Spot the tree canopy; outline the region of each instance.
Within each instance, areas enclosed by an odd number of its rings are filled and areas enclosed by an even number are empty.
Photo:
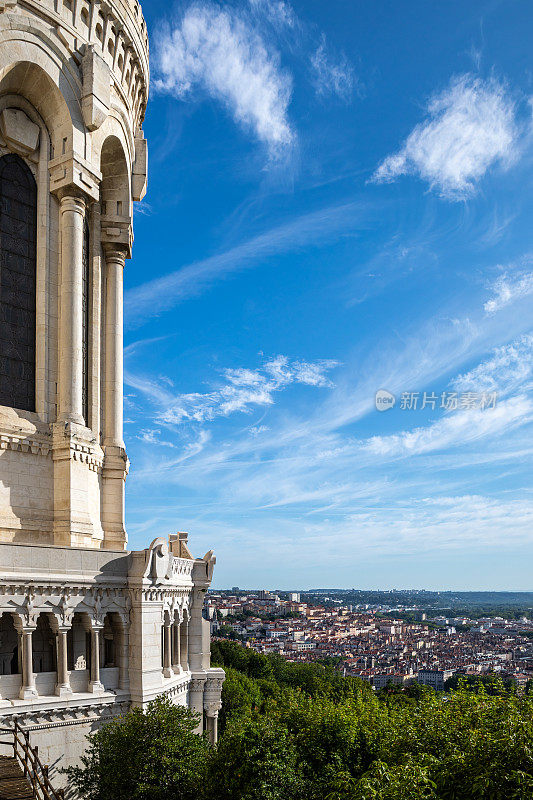
[[[510,692],[501,681],[461,683],[450,691],[437,693],[421,686],[374,693],[369,685],[355,678],[344,678],[328,664],[291,664],[276,656],[264,656],[228,640],[213,644],[213,661],[226,669],[218,746],[213,749],[204,738],[194,735],[195,715],[160,699],[143,712],[134,711],[93,735],[82,768],[69,771],[74,785],[85,800],[101,800],[112,797],[122,800],[283,800],[529,800],[533,795],[533,697]]]

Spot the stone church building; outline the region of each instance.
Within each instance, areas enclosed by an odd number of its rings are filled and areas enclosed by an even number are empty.
[[[111,718],[163,694],[199,713],[200,725],[215,742],[224,671],[209,667],[209,624],[203,617],[204,598],[211,580],[215,559],[210,551],[201,559],[191,557],[185,533],[154,540],[147,550],[129,552],[124,522],[124,486],[129,464],[123,441],[123,271],[132,251],[132,209],[146,192],[147,146],[142,129],[149,82],[148,36],[138,0],[0,0],[0,725],[9,726],[15,720],[29,731],[30,741],[53,773],[80,758],[86,735]]]

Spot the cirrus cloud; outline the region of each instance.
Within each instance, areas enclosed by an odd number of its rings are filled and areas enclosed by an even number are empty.
[[[514,302],[533,294],[533,271],[529,270],[521,270],[514,273],[505,272],[496,279],[491,287],[493,295],[484,305],[484,309],[489,315],[499,311]],[[533,264],[533,257],[530,256],[523,261]]]

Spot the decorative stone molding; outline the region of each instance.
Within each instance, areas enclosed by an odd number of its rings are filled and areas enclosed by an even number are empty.
[[[192,573],[194,562],[187,559],[182,558],[178,558],[174,556],[172,559],[172,576],[190,576]]]
[[[0,436],[0,450],[9,450],[29,453],[46,457],[51,454],[51,441],[44,439],[29,438],[23,435],[1,433]]]
[[[124,268],[124,258],[131,258],[133,242],[133,229],[130,217],[120,217],[116,215],[111,217],[107,216],[101,216],[101,241],[106,250],[106,260],[109,261],[114,255],[115,261],[121,261]]]
[[[202,694],[204,690],[204,686],[206,682],[206,677],[195,677],[191,679],[189,686],[189,691],[194,693],[197,692],[202,692]]]
[[[31,121],[22,109],[18,108],[5,108],[0,115],[0,132],[10,149],[22,156],[28,156],[36,150],[39,144],[40,132],[40,127]]]
[[[126,713],[129,707],[128,703],[108,696],[95,698],[81,706],[73,707],[65,707],[50,709],[21,711],[20,707],[2,708],[2,715],[14,720],[15,719],[24,727],[30,731],[45,730],[83,724],[90,722],[102,722],[109,721],[115,717]]]
[[[22,13],[41,20],[47,28],[53,30],[58,39],[79,65],[82,61],[85,48],[92,48],[106,65],[116,90],[130,108],[134,122],[134,130],[141,127],[146,107],[149,83],[149,49],[146,25],[139,4],[136,0],[88,0],[88,8],[80,2],[74,3],[70,13],[62,14],[63,3],[57,5],[57,0],[25,0]],[[86,99],[84,113],[88,120],[86,124],[97,126],[106,98],[92,92],[88,88],[83,91]],[[18,16],[21,10],[15,0],[0,0],[0,11],[16,11]],[[91,108],[93,96],[97,100]]]
[[[82,105],[82,112],[85,123],[89,131],[97,130],[104,123],[109,113],[111,102],[111,71],[109,66],[96,51],[94,45],[87,45],[82,61],[83,88]]]
[[[135,138],[135,159],[133,167],[132,184],[132,195],[134,201],[142,201],[146,193],[147,187],[148,161],[148,153],[147,142],[141,129]]]
[[[78,191],[94,201],[98,201],[100,196],[100,189],[101,173],[94,170],[90,163],[79,156],[67,152],[49,161],[50,185],[51,193],[56,193]]]

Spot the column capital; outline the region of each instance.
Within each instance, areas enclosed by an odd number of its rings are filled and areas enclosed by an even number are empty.
[[[60,213],[70,212],[77,213],[84,217],[87,209],[87,200],[80,194],[64,192],[59,196],[60,204]]]
[[[27,623],[23,623],[19,630],[23,634],[32,634],[36,631],[37,627],[37,623],[36,621],[29,624]]]
[[[124,246],[117,245],[116,243],[102,242],[106,264],[113,263],[123,267],[125,267],[125,260],[129,257],[128,253],[128,249]]]

